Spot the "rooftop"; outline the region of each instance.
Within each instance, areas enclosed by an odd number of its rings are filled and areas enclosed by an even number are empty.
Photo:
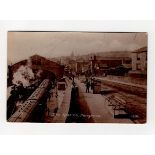
[[[140,48],[134,51],[133,53],[138,53],[147,52],[147,47],[143,47],[141,48]]]

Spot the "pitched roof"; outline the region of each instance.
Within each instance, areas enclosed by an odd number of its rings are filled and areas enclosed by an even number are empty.
[[[147,47],[146,46],[141,48],[140,48],[134,51],[133,53],[138,53],[147,52]]]
[[[34,59],[32,58],[37,57],[45,60],[51,63],[52,63],[57,66],[63,66],[53,61],[49,60],[49,59],[39,55],[36,54],[30,57],[30,58]]]

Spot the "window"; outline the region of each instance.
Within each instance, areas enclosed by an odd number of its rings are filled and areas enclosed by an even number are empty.
[[[140,53],[137,53],[137,60],[140,60]]]
[[[138,62],[137,65],[137,70],[141,70],[141,66]]]

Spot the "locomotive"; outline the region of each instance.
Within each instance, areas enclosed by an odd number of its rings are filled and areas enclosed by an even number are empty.
[[[49,79],[45,79],[37,88],[31,95],[21,106],[8,120],[8,122],[42,122],[43,120],[43,116],[45,108],[46,110],[47,96],[50,86],[50,81]]]

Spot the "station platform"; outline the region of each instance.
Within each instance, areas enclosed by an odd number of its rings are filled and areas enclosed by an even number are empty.
[[[108,105],[106,101],[106,99],[103,95],[99,94],[93,94],[93,92],[91,91],[88,93],[86,93],[86,91],[85,84],[80,81],[81,80],[75,79],[75,83],[76,83],[79,89],[79,98],[80,98],[84,101],[80,104],[86,104],[88,109],[89,109],[90,114],[89,115],[91,118],[92,122],[89,123],[133,123],[130,119],[126,118],[121,119],[119,118],[114,118],[113,114],[113,110]]]
[[[129,93],[138,95],[142,97],[146,98],[147,94],[147,86],[145,85],[143,85],[131,83],[120,81],[110,79],[106,78],[102,77],[104,78],[99,77],[95,77],[96,80],[98,80],[102,82],[102,84],[114,87],[118,89],[120,89]]]
[[[121,81],[113,80],[107,78],[95,77],[95,79],[102,80],[100,81],[105,80],[111,82],[119,83],[125,85],[130,86],[137,87],[145,89],[148,87],[145,85],[136,84],[132,83],[126,82]]]
[[[71,81],[67,80],[67,86],[65,90],[57,90],[57,88],[51,90],[51,94],[52,94],[50,99],[49,100],[47,104],[47,109],[45,113],[44,119],[45,123],[65,123],[68,113],[70,104],[71,94]]]

